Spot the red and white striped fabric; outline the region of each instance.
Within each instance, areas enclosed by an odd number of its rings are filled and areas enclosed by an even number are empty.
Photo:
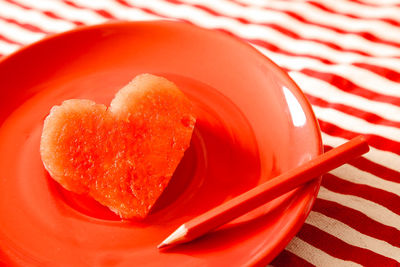
[[[256,0],[99,0],[40,0],[0,0],[0,55],[6,55],[49,34],[65,31],[81,25],[89,25],[117,19],[128,20],[148,20],[162,18],[174,18],[208,28],[220,29],[248,41],[286,70],[307,95],[319,120],[326,149],[336,146],[359,134],[367,135],[372,150],[363,157],[330,172],[323,181],[315,206],[301,230],[280,255],[272,262],[271,266],[400,266],[400,260],[400,0],[272,0],[268,1]]]

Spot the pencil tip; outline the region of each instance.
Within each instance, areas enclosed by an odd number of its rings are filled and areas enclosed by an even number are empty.
[[[161,243],[156,247],[159,249],[163,248],[169,245],[163,242]]]
[[[180,243],[184,240],[185,236],[188,231],[188,230],[184,224],[183,224],[170,235],[156,247],[159,249],[164,248],[164,247],[179,243]]]

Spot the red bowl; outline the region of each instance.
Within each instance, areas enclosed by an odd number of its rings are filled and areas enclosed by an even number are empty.
[[[1,114],[0,149],[0,261],[10,266],[65,265],[69,266],[196,265],[210,266],[264,264],[272,260],[287,244],[300,228],[310,211],[319,189],[320,178],[247,214],[196,241],[176,247],[166,252],[157,251],[156,246],[178,226],[189,219],[253,187],[322,153],[322,144],[318,124],[310,105],[301,91],[284,71],[249,45],[226,34],[176,22],[153,21],[149,22],[120,22],[81,28],[47,38],[22,49],[0,61]],[[142,221],[121,221],[111,212],[86,196],[80,196],[64,190],[47,175],[40,158],[39,145],[43,121],[52,106],[72,98],[88,98],[108,105],[116,91],[141,72],[161,75],[175,82],[194,103],[198,119],[191,145],[169,185],[149,217]]]

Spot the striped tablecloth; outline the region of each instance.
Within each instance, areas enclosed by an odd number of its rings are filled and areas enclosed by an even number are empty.
[[[149,20],[163,18],[173,18],[204,27],[224,30],[249,42],[287,71],[307,95],[319,120],[325,149],[336,146],[359,134],[367,136],[372,150],[363,157],[332,171],[325,176],[315,205],[301,230],[285,249],[270,265],[277,266],[358,266],[400,266],[400,256],[400,4],[399,0],[295,0],[291,1],[279,0],[141,0],[64,0],[60,1],[44,0],[0,0],[0,56],[7,55],[24,45],[34,42],[49,34],[62,32],[78,26],[96,24],[111,20]]]

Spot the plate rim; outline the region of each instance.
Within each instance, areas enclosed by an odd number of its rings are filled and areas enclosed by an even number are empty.
[[[0,60],[0,65],[5,63],[27,50],[33,49],[43,43],[53,39],[83,31],[98,29],[104,29],[104,27],[117,27],[134,26],[140,24],[173,24],[180,27],[190,27],[213,34],[223,34],[233,42],[239,43],[248,49],[249,53],[253,53],[264,61],[278,73],[282,79],[289,83],[292,89],[296,90],[299,95],[302,99],[302,107],[309,109],[317,139],[317,154],[323,154],[323,145],[320,127],[316,116],[311,104],[304,93],[294,80],[290,77],[288,73],[284,70],[276,63],[262,53],[248,42],[236,36],[215,29],[205,28],[186,21],[182,21],[173,19],[156,19],[154,20],[140,20],[132,21],[124,20],[110,21],[100,24],[79,26],[69,30],[58,33],[50,34],[39,40],[23,46],[9,54],[4,56]],[[262,249],[252,257],[249,257],[248,262],[249,265],[257,265],[266,264],[275,258],[293,238],[298,232],[303,225],[311,210],[316,200],[320,187],[322,176],[314,180],[311,187],[315,188],[314,193],[308,193],[306,204],[302,204],[302,212],[297,212],[295,218],[292,230],[286,232],[284,236],[272,250]],[[300,187],[304,188],[306,185]]]

